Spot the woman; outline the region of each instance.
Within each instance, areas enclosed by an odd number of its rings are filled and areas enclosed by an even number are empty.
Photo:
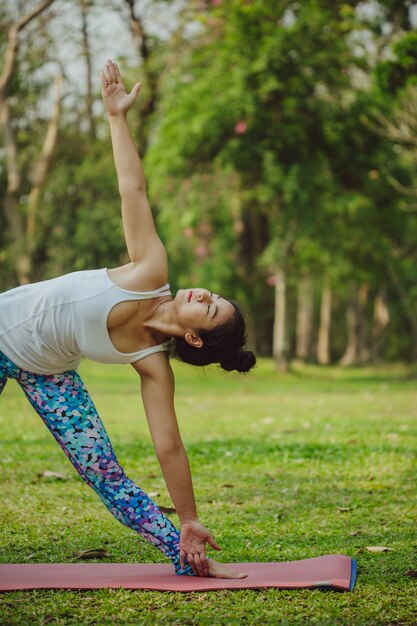
[[[173,561],[176,573],[221,578],[243,578],[244,574],[206,557],[206,543],[220,550],[209,531],[199,522],[187,456],[181,440],[174,408],[174,381],[168,355],[172,342],[176,356],[197,366],[219,361],[226,370],[248,371],[255,361],[254,354],[241,350],[244,343],[244,321],[237,307],[222,297],[200,288],[180,290],[173,299],[169,290],[166,252],[156,232],[146,193],[144,173],[125,117],[138,96],[140,84],[136,84],[129,95],[126,91],[117,65],[108,60],[101,75],[102,95],[109,120],[115,164],[122,203],[122,220],[130,263],[118,268],[76,272],[54,279],[13,289],[0,295],[0,394],[8,378],[15,378],[28,398],[81,476],[96,492],[114,516],[158,548]],[[153,442],[168,488],[181,522],[180,533],[143,491],[127,477],[117,460],[108,437],[85,386],[76,371],[82,355],[104,363],[131,363],[140,376],[142,397]]]

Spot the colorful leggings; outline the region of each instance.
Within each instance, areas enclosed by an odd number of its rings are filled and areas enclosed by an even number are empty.
[[[194,575],[188,564],[183,571],[180,566],[179,549],[180,538],[179,531],[148,496],[133,481],[129,479],[118,462],[107,433],[80,376],[74,370],[54,375],[40,375],[21,370],[0,351],[0,395],[9,377],[16,379],[33,407],[40,416],[82,478],[98,495],[112,514],[126,526],[137,532],[147,541],[164,553],[173,563],[177,574]]]

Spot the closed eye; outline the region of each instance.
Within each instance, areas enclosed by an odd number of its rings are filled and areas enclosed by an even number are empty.
[[[209,315],[210,309],[210,305],[208,305],[207,314],[208,315]],[[211,298],[213,294],[211,293],[213,292],[210,292],[210,296]]]
[[[214,313],[212,317],[211,316],[212,321],[216,316],[218,312],[219,307],[217,306],[219,305],[215,305],[214,308]],[[210,308],[211,305],[208,305],[207,315],[209,314]],[[220,299],[220,296],[218,296],[218,299]],[[211,296],[213,295],[211,294],[210,294]]]

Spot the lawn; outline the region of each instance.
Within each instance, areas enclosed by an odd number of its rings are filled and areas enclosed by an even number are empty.
[[[343,370],[300,365],[287,374],[276,374],[271,360],[264,359],[249,377],[208,368],[205,372],[175,363],[177,383],[176,406],[183,437],[191,464],[200,519],[212,531],[223,550],[217,557],[225,562],[293,560],[340,552],[358,559],[358,580],[353,594],[318,591],[247,590],[181,594],[123,590],[14,592],[0,595],[0,625],[75,624],[176,624],[180,625],[285,624],[417,625],[417,579],[405,574],[417,568],[416,502],[417,480],[417,390],[415,369],[403,366]],[[0,563],[74,562],[74,551],[106,547],[112,562],[166,562],[160,553],[115,520],[77,474],[13,380],[9,382],[0,400],[1,527]],[[79,369],[96,403],[119,458],[127,473],[163,506],[172,506],[154,453],[139,396],[138,378],[132,368],[103,366],[85,361]],[[379,553],[368,552],[368,546],[385,546],[391,550]],[[63,479],[41,475],[45,470],[64,474]]]

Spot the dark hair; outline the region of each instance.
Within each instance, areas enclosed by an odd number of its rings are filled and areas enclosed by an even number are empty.
[[[236,370],[241,373],[247,372],[256,364],[256,358],[253,352],[242,349],[246,341],[246,324],[240,307],[234,301],[229,301],[236,311],[231,320],[218,326],[213,331],[199,330],[199,335],[203,341],[203,346],[198,348],[191,345],[182,337],[174,337],[172,355],[191,365],[203,366],[218,362],[225,371],[232,371]]]

